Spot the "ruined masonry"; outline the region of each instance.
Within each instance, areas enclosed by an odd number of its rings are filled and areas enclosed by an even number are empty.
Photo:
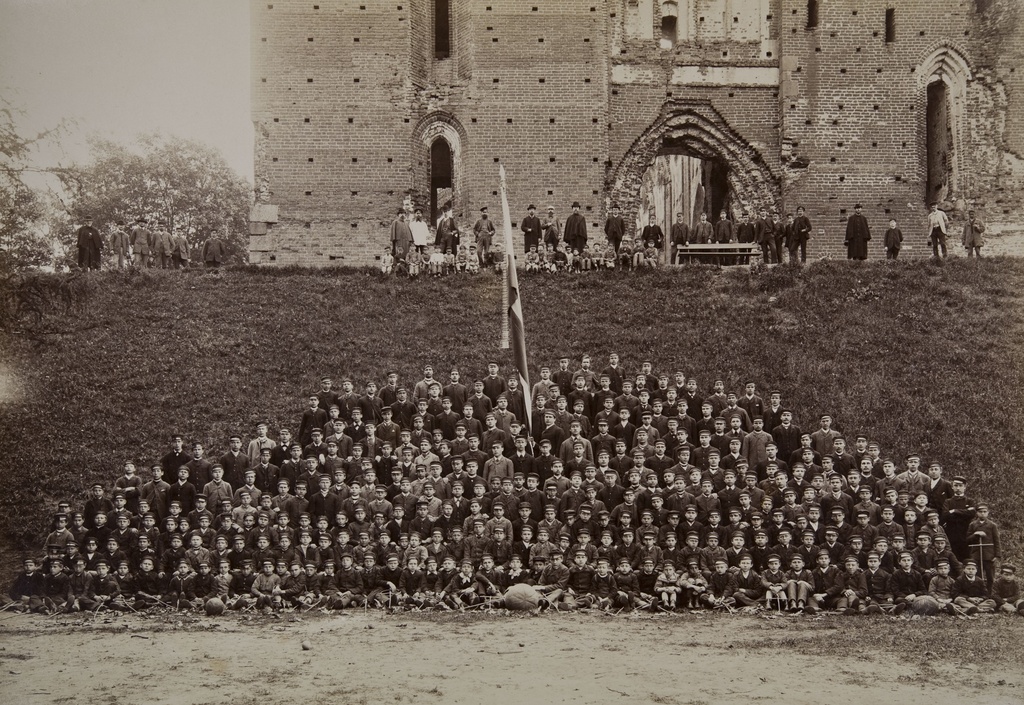
[[[450,200],[461,228],[471,227],[483,205],[498,212],[498,162],[508,171],[513,222],[522,248],[518,224],[531,202],[543,213],[550,204],[563,222],[573,201],[580,201],[591,238],[603,238],[604,217],[614,201],[633,231],[654,216],[666,233],[679,212],[690,223],[706,212],[713,222],[724,209],[732,219],[763,206],[782,214],[804,205],[815,228],[808,256],[841,255],[845,220],[856,202],[862,203],[872,228],[871,257],[882,256],[882,236],[890,218],[899,221],[911,256],[926,254],[926,204],[938,200],[952,217],[955,243],[966,208],[976,208],[993,229],[1020,223],[1024,196],[1024,3],[1015,0],[285,0],[252,3],[252,115],[255,127],[256,202],[250,223],[250,260],[260,264],[373,265],[387,244],[389,226],[402,203],[418,205],[432,222]]]

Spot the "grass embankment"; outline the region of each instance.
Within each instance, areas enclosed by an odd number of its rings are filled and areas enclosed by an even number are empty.
[[[212,276],[199,272],[89,275],[88,294],[76,312],[43,321],[65,331],[34,343],[22,336],[3,336],[0,454],[4,491],[0,497],[0,536],[13,545],[38,545],[48,512],[61,497],[81,502],[91,481],[113,482],[126,458],[146,466],[165,452],[171,430],[204,443],[210,455],[223,453],[230,432],[250,434],[257,419],[294,427],[320,374],[382,380],[385,369],[396,368],[403,382],[416,381],[425,362],[442,371],[455,362],[469,379],[481,374],[490,358],[508,364],[508,352],[497,350],[500,286],[494,275],[408,282],[355,272],[249,269]],[[799,271],[786,267],[751,274],[707,269],[572,277],[522,276],[531,374],[560,355],[591,353],[602,367],[608,353],[617,350],[629,370],[649,356],[657,369],[697,375],[705,393],[716,376],[738,391],[746,378],[758,380],[761,391],[778,386],[806,429],[815,427],[820,412],[834,413],[847,431],[864,431],[898,459],[912,449],[945,463],[947,476],[963,472],[970,480],[970,494],[989,499],[1013,553],[1020,555],[1024,482],[1019,466],[1024,413],[1024,262],[1005,258],[980,261],[873,263],[820,262]]]

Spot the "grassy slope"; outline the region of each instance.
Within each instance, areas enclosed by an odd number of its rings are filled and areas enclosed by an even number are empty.
[[[0,501],[0,535],[7,544],[37,540],[47,511],[59,497],[81,498],[92,480],[112,482],[125,458],[148,464],[165,451],[167,434],[174,429],[220,453],[230,432],[248,433],[257,419],[295,426],[304,404],[302,396],[322,373],[381,379],[385,368],[397,367],[403,381],[415,381],[424,362],[443,368],[456,362],[470,375],[479,375],[489,359],[509,360],[497,347],[500,289],[494,276],[409,282],[362,274],[256,270],[209,276],[199,273],[101,274],[93,283],[89,300],[76,316],[54,322],[77,329],[37,347],[22,339],[0,338],[0,475],[9,491]],[[797,272],[787,268],[750,275],[701,269],[630,276],[522,277],[532,371],[563,353],[596,355],[601,363],[615,349],[630,370],[645,356],[659,369],[697,375],[704,390],[719,375],[735,390],[749,376],[763,389],[778,386],[808,428],[824,410],[836,414],[847,430],[864,430],[895,457],[913,449],[944,462],[948,476],[961,471],[972,481],[972,493],[989,499],[1016,555],[1021,549],[1024,481],[1017,465],[1024,425],[1024,262],[1006,259],[975,262],[960,259],[941,267],[924,261],[859,265],[822,262]]]

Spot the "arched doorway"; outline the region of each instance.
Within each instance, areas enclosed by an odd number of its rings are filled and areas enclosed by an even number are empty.
[[[923,121],[923,170],[925,189],[925,202],[954,200],[962,197],[969,189],[966,177],[969,170],[963,169],[965,121],[968,82],[973,79],[971,69],[963,53],[953,46],[941,43],[933,49],[922,62],[917,72],[924,110]]]
[[[442,111],[434,111],[421,119],[414,130],[412,152],[418,156],[414,163],[415,193],[425,212],[429,207],[431,224],[436,226],[444,206],[450,202],[453,206],[457,218],[464,205],[464,192],[461,165],[467,142],[465,130],[454,116]]]
[[[431,144],[429,161],[430,185],[430,223],[436,223],[440,217],[445,204],[453,199],[453,153],[450,145],[444,137],[439,137]]]
[[[646,224],[651,213],[667,235],[676,214],[681,212],[691,225],[697,222],[701,213],[706,213],[713,222],[724,209],[733,217],[741,210],[756,212],[761,206],[774,207],[779,201],[779,182],[758,152],[735,132],[708,102],[670,101],[664,106],[660,115],[637,139],[615,169],[611,180],[610,199],[621,207],[629,235],[634,235],[638,225]]]

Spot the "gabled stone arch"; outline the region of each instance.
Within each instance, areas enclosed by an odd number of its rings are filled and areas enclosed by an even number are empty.
[[[711,160],[721,160],[728,165],[729,189],[736,202],[753,213],[762,206],[771,207],[780,204],[780,183],[755,148],[742,138],[708,102],[678,100],[667,102],[658,118],[637,138],[611,174],[608,191],[610,201],[619,204],[630,235],[634,234],[634,223],[639,207],[640,188],[646,171],[653,163],[668,138],[677,147],[681,146],[693,156]]]
[[[945,199],[961,198],[970,188],[966,178],[971,170],[964,168],[967,138],[967,97],[968,83],[973,80],[973,70],[966,51],[954,42],[940,41],[932,45],[916,69],[916,74],[922,118],[920,122],[926,125],[929,86],[938,82],[945,84],[948,107],[948,118],[951,136],[949,191]],[[927,126],[925,126],[921,142],[923,146],[925,183],[928,183],[928,159]],[[926,200],[931,200],[932,194],[927,194]]]
[[[424,199],[425,188],[429,191],[429,160],[430,148],[437,139],[446,139],[451,150],[453,163],[453,205],[457,213],[465,205],[464,200],[466,195],[463,173],[464,154],[468,143],[466,130],[456,117],[444,111],[432,111],[419,120],[412,133],[413,142],[412,151],[415,160],[413,166],[416,187],[412,190],[420,200]],[[425,204],[429,207],[429,193]]]

